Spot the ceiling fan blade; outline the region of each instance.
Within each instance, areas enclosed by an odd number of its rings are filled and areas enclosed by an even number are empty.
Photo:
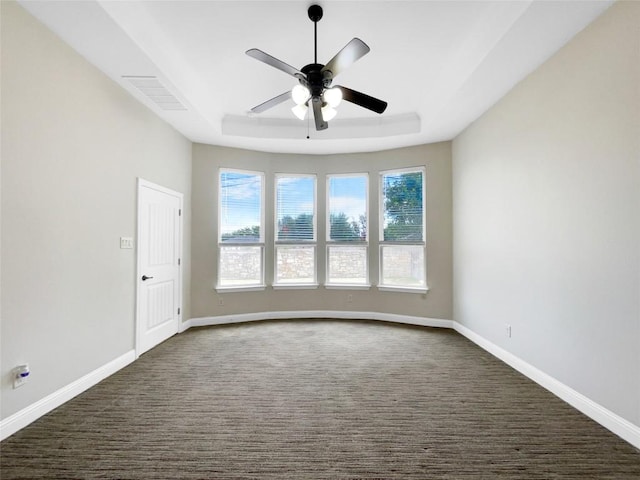
[[[343,100],[350,102],[380,114],[384,112],[387,107],[387,102],[378,99],[357,91],[341,86],[337,86],[333,88],[339,88],[342,92]]]
[[[286,101],[291,99],[291,91],[287,91],[267,101],[252,108],[251,111],[255,113],[261,113]]]
[[[328,123],[324,121],[321,110],[322,106],[322,101],[320,97],[314,97],[311,101],[312,105],[315,122],[316,130],[323,130],[328,128]]]
[[[247,55],[256,59],[271,66],[288,74],[297,78],[305,78],[305,76],[302,72],[288,64],[258,49],[254,48],[246,51]]]
[[[341,50],[322,68],[321,72],[330,71],[332,74],[332,78],[334,78],[339,74],[369,52],[370,48],[361,40],[358,38],[354,38]]]

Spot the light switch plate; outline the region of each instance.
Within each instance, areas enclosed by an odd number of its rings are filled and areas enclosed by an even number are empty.
[[[123,249],[132,249],[133,247],[133,238],[131,237],[120,237],[120,248]]]

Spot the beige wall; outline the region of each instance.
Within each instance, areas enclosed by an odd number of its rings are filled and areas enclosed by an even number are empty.
[[[119,236],[136,237],[136,176],[185,193],[185,319],[188,315],[189,297],[191,143],[158,118],[92,66],[15,3],[1,1],[2,52],[2,190],[1,381],[2,419],[12,414],[128,352],[134,349],[135,276],[135,250],[119,250]],[[21,362],[29,362],[32,372],[28,385],[12,390],[10,370]]]
[[[193,208],[192,253],[195,260],[192,271],[192,317],[202,317],[274,311],[330,310],[385,313],[445,319],[450,319],[452,314],[451,193],[451,177],[450,142],[372,153],[341,155],[306,155],[272,154],[198,144],[194,145],[193,164]],[[215,291],[217,264],[217,180],[219,167],[263,171],[266,175],[266,239],[266,272],[267,284],[272,284],[273,275],[273,223],[273,178],[275,173],[314,173],[318,175],[318,236],[319,280],[322,285],[324,279],[325,197],[324,180],[326,173],[369,173],[370,195],[369,232],[378,232],[377,204],[379,170],[426,165],[427,269],[427,281],[430,291],[426,294],[380,292],[374,286],[370,291],[354,290],[328,290],[321,286],[316,290],[274,290],[270,287],[260,292],[227,293],[219,294]],[[372,283],[377,283],[378,245],[376,235],[372,235],[369,257]],[[349,304],[346,297],[353,294],[353,301]],[[223,297],[224,306],[219,306],[218,298]]]
[[[543,65],[522,82],[453,142],[454,293],[454,316],[457,321],[639,427],[640,423],[640,2],[618,2]],[[505,324],[512,324],[512,338],[507,338]]]

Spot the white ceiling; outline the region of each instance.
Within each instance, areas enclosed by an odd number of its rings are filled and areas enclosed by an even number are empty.
[[[452,139],[520,81],[611,5],[614,0],[522,1],[273,1],[20,1],[23,6],[92,63],[191,140],[197,142],[275,152],[318,154],[382,150]],[[339,76],[335,82],[389,102],[382,116],[344,101],[328,130],[316,132],[312,121],[299,121],[290,111],[293,102],[287,102],[256,116],[249,109],[292,88],[297,80],[244,54],[250,47],[260,49],[297,68],[313,62],[313,24],[307,16],[307,8],[315,2],[324,8],[324,16],[318,24],[318,62],[325,63],[355,36],[365,41],[372,51]],[[185,107],[179,110],[164,110],[144,95],[127,77],[154,77]]]

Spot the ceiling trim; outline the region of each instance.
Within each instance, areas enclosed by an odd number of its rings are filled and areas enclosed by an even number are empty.
[[[420,133],[421,127],[421,120],[417,113],[408,113],[399,115],[371,118],[361,118],[339,119],[331,121],[331,129],[316,131],[312,120],[301,121],[294,119],[271,118],[227,115],[222,118],[222,134],[226,136],[234,136],[258,138],[273,138],[297,140],[302,140],[307,138],[317,140],[327,140],[357,138],[377,138]]]

